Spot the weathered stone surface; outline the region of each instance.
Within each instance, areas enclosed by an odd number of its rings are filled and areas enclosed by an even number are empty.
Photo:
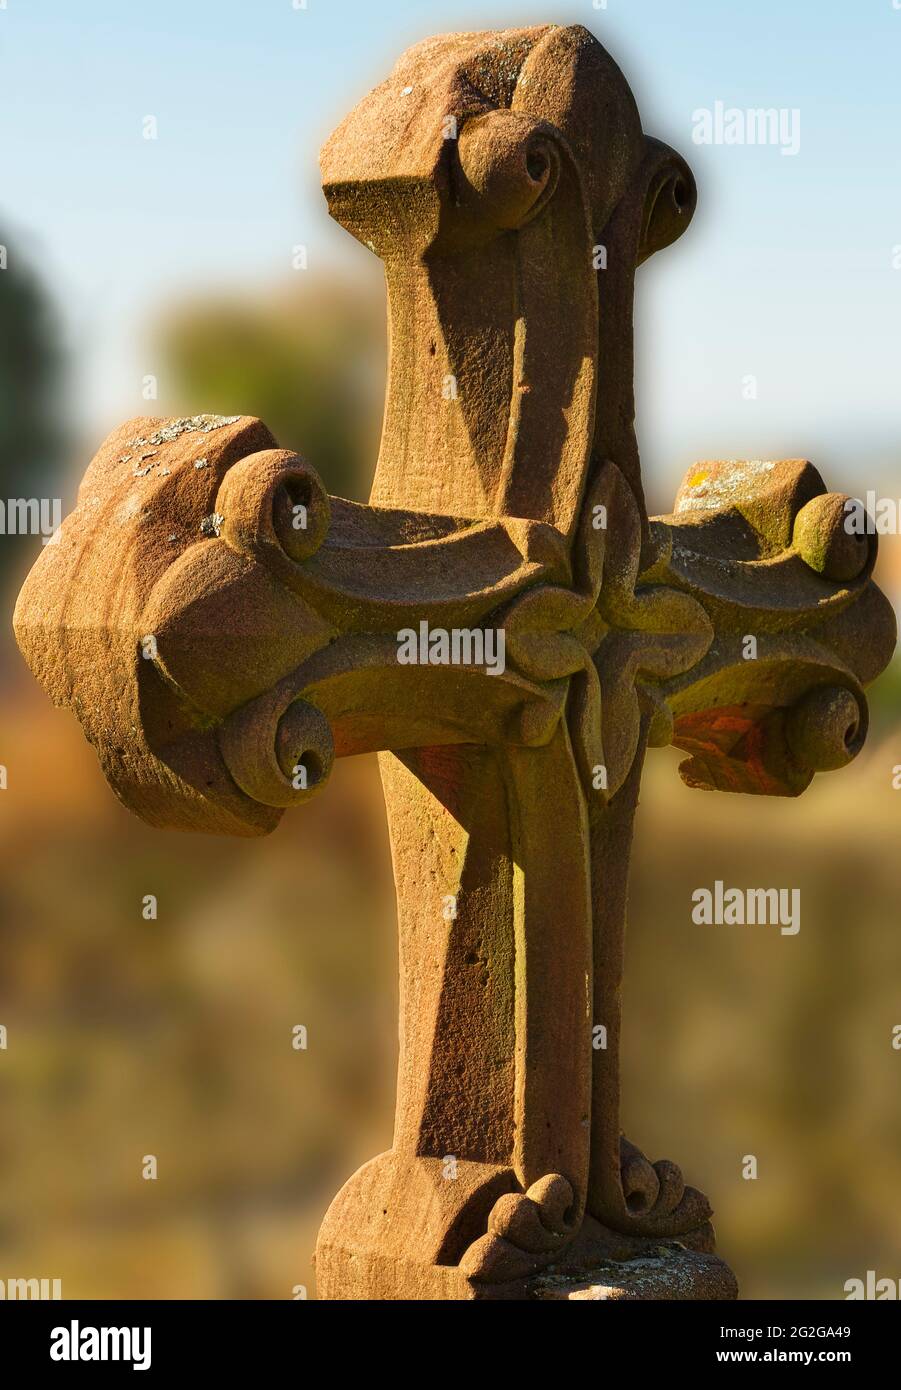
[[[544,1301],[573,1301],[734,1300],[738,1294],[737,1280],[725,1262],[713,1255],[704,1255],[673,1245],[655,1247],[654,1252],[623,1261],[612,1261],[589,1272],[583,1278],[573,1275],[557,1275],[552,1271],[535,1279],[531,1297]]]
[[[631,92],[612,60],[585,29],[545,26],[496,34],[445,35],[416,46],[329,139],[321,158],[330,211],[385,261],[390,303],[391,356],[383,442],[369,507],[328,497],[314,469],[249,418],[130,422],[102,445],[57,542],[45,549],[19,597],[15,631],[31,667],[56,702],[73,708],[123,802],[154,824],[237,834],[263,834],[325,783],[334,756],[380,752],[398,898],[401,978],[399,1068],[394,1146],[351,1176],[325,1216],[316,1254],[320,1297],[507,1299],[512,1297],[733,1297],[729,1271],[712,1259],[711,1205],[667,1159],[652,1163],[619,1132],[620,995],[630,839],[646,747],[674,743],[690,754],[681,771],[691,786],[790,796],[855,755],[866,733],[865,687],[887,663],[896,637],[892,610],[871,581],[876,537],[853,542],[842,531],[842,503],[801,460],[700,463],[688,473],[671,516],[647,519],[633,426],[631,313],[635,268],[689,225],[696,189],[684,160],[642,132]],[[461,644],[447,661],[402,661],[399,638],[423,626]],[[487,658],[487,637],[504,638],[504,666]],[[658,1253],[673,1241],[700,1254]]]

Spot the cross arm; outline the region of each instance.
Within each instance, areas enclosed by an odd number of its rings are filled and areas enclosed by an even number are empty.
[[[263,424],[246,417],[199,416],[180,421],[134,420],[110,436],[87,471],[76,507],[32,571],[18,602],[14,626],[27,661],[56,702],[75,711],[114,788],[127,805],[155,824],[247,834],[273,829],[284,807],[302,802],[324,782],[335,754],[456,743],[547,742],[561,714],[564,691],[508,668],[490,638],[513,599],[535,584],[569,585],[572,566],[563,536],[551,525],[532,520],[464,518],[330,499],[314,470],[295,454],[278,448]],[[403,632],[414,649],[406,664],[398,642]],[[443,639],[463,646],[440,658]]]
[[[662,691],[673,720],[671,741],[691,755],[679,770],[689,786],[775,795],[798,795],[817,772],[844,766],[861,750],[869,717],[864,690],[888,664],[896,642],[896,621],[891,605],[872,580],[878,539],[856,523],[861,509],[850,497],[828,492],[818,471],[806,460],[701,462],[689,470],[678,493],[674,513],[651,523],[659,555],[643,578],[691,595],[705,611],[715,632],[709,649],[693,668],[665,682]]]

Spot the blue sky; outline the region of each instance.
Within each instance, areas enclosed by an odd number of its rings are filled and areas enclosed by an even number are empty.
[[[143,408],[140,377],[152,370],[140,327],[175,296],[207,287],[269,285],[288,273],[292,245],[308,245],[311,273],[340,264],[378,278],[379,264],[328,219],[317,183],[318,145],[351,105],[387,73],[404,46],[433,32],[551,21],[585,23],[612,52],[634,87],[646,130],[674,144],[692,163],[700,188],[699,211],[687,236],[640,271],[637,313],[640,438],[652,499],[664,505],[684,468],[696,457],[811,455],[834,486],[901,488],[896,404],[901,386],[901,269],[892,268],[893,247],[901,246],[901,11],[889,0],[607,0],[607,4],[483,0],[481,4],[312,0],[296,11],[291,0],[31,0],[8,0],[0,15],[0,224],[11,254],[28,255],[64,306],[67,334],[80,363],[79,395],[83,417],[97,433]],[[792,159],[773,147],[693,145],[692,112],[715,104],[800,109],[801,151]],[[158,120],[159,139],[142,139],[142,119],[150,113]],[[742,379],[757,376],[757,400],[743,399]]]

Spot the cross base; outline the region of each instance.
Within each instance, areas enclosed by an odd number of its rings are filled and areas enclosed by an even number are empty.
[[[486,1284],[473,1281],[458,1267],[417,1265],[414,1261],[382,1257],[371,1251],[361,1256],[351,1249],[319,1248],[316,1263],[320,1299],[463,1301],[735,1301],[738,1296],[737,1279],[727,1264],[716,1255],[691,1250],[677,1243],[622,1237],[587,1219],[593,1231],[568,1252],[565,1265],[550,1266],[537,1275],[501,1284]],[[624,1245],[632,1247],[629,1254],[622,1253]]]
[[[385,1252],[384,1233],[351,1226],[332,1208],[322,1227],[315,1257],[319,1299],[463,1301],[569,1301],[734,1300],[739,1296],[736,1277],[726,1263],[710,1251],[710,1231],[695,1233],[698,1249],[674,1240],[625,1235],[614,1232],[587,1214],[576,1238],[552,1258],[536,1258],[534,1270],[522,1277],[494,1283],[470,1277],[461,1265],[428,1261],[417,1254],[414,1241],[390,1254]]]

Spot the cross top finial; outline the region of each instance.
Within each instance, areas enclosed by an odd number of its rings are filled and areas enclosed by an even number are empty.
[[[695,210],[695,185],[690,169],[674,151],[643,134],[634,98],[619,68],[587,29],[551,25],[504,32],[438,36],[405,52],[390,77],[354,110],[325,144],[319,163],[331,214],[385,261],[391,321],[391,357],[383,442],[372,499],[474,516],[513,515],[547,521],[570,536],[593,463],[614,456],[643,508],[637,452],[632,431],[632,281],[636,265],[680,235]]]

